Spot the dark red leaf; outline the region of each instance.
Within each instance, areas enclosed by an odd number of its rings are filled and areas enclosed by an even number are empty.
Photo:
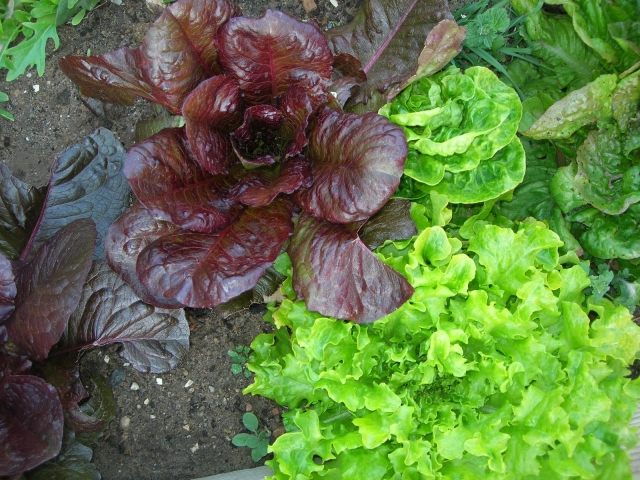
[[[183,310],[170,310],[162,308],[156,308],[143,302],[126,283],[105,264],[96,263],[90,273],[77,309],[71,317],[61,344],[64,350],[78,350],[118,343],[123,345],[122,356],[140,371],[157,373],[168,371],[175,367],[188,350],[189,344],[189,327]]]
[[[299,202],[307,213],[335,223],[349,223],[367,219],[384,205],[398,187],[403,170],[407,149],[406,141],[402,130],[379,115],[371,113],[361,116],[325,109],[317,120],[312,130],[307,154],[312,163],[313,185],[307,190],[297,192]]]
[[[18,270],[16,274],[17,295],[15,312],[6,324],[10,340],[34,360],[45,360],[52,346],[56,344],[66,328],[69,317],[78,304],[84,282],[91,265],[96,238],[96,228],[91,220],[78,220],[61,229],[36,252],[31,261]]]
[[[295,157],[286,161],[279,172],[271,170],[254,173],[250,173],[237,184],[232,190],[232,195],[234,199],[246,205],[253,207],[261,207],[269,204],[281,193],[291,194],[303,186],[309,186],[311,179],[311,170],[309,162],[303,157]]]
[[[278,131],[284,121],[284,114],[278,109],[270,105],[257,105],[245,109],[243,123],[232,133],[231,138],[233,149],[236,155],[247,168],[254,168],[267,165],[272,165],[280,159],[283,148],[281,139],[278,135]]]
[[[39,215],[44,197],[43,192],[25,183],[13,176],[7,166],[0,163],[0,252],[12,260],[18,258],[24,246],[27,242]]]
[[[298,220],[288,251],[292,259],[294,288],[299,296],[305,299],[307,307],[324,315],[361,322],[371,322],[399,308],[413,294],[413,288],[403,277],[380,261],[364,244],[348,226],[334,224],[303,215]]]
[[[183,143],[183,132],[179,129],[168,129],[133,147],[127,155],[125,173],[137,198],[147,209],[152,210],[158,219],[170,221],[183,228],[197,232],[210,233],[226,227],[240,212],[241,207],[227,198],[228,186],[226,177],[212,177],[203,172],[199,167],[188,155]]]
[[[347,25],[330,30],[327,34],[332,52],[336,54],[348,54],[360,60],[363,72],[367,75],[367,85],[360,89],[356,103],[366,103],[377,92],[385,92],[392,87],[403,84],[417,71],[418,59],[430,30],[441,20],[452,18],[446,0],[364,0],[360,9],[352,21]],[[380,105],[368,105],[368,110],[377,110]]]
[[[398,240],[410,238],[417,233],[416,226],[410,215],[411,201],[392,199],[375,215],[365,223],[358,232],[360,238],[369,248],[374,249],[381,245],[387,240]]]
[[[7,378],[0,386],[0,476],[15,476],[31,469],[56,456],[60,450],[63,433],[63,416],[62,407],[55,389],[40,378],[28,375],[14,375]]]
[[[123,174],[125,152],[122,145],[110,130],[100,128],[60,154],[53,164],[47,192],[38,221],[21,255],[22,260],[30,259],[31,253],[63,227],[76,220],[89,218],[96,224],[97,234],[96,248],[93,258],[104,259],[104,251],[103,240],[109,227],[128,207],[130,200],[130,189]]]
[[[187,123],[191,122],[206,123],[220,130],[231,131],[229,127],[241,119],[241,96],[237,81],[227,75],[219,75],[201,82],[186,98],[182,106],[182,113]]]
[[[12,314],[15,309],[16,286],[14,273],[11,263],[4,255],[0,254],[0,325]]]
[[[175,308],[183,306],[179,302],[168,300],[147,290],[139,280],[136,271],[136,264],[138,256],[146,247],[160,237],[178,232],[180,228],[168,222],[160,220],[141,205],[136,205],[131,208],[112,225],[105,240],[105,247],[109,264],[125,281],[144,302],[157,306],[167,308]]]
[[[300,85],[316,96],[323,96],[331,76],[332,56],[323,33],[315,26],[298,21],[280,12],[268,10],[262,18],[237,17],[231,19],[218,31],[219,60],[225,72],[234,76],[238,81],[246,99],[253,104],[267,103],[284,93],[293,85]]]
[[[135,49],[122,49],[103,55],[85,57],[69,56],[60,59],[60,67],[80,88],[83,94],[106,101],[118,103],[131,103],[137,95],[163,104],[175,113],[179,113],[185,96],[202,80],[218,72],[217,58],[218,54],[214,39],[219,27],[238,12],[233,4],[226,0],[179,0],[169,6],[148,30],[141,46]]]
[[[307,130],[309,123],[309,118],[315,109],[312,99],[306,92],[304,88],[297,86],[293,86],[282,97],[280,103],[280,108],[283,114],[284,120],[279,132],[280,137],[287,140],[288,144],[285,150],[285,158],[299,155],[308,144]]]
[[[191,153],[203,169],[214,175],[226,173],[233,160],[233,154],[227,133],[237,126],[241,117],[240,109],[241,105],[240,91],[237,82],[228,76],[220,75],[200,83],[196,89],[188,95],[181,109],[186,121],[186,133]]]
[[[164,297],[194,308],[208,308],[223,303],[255,286],[260,277],[276,258],[292,230],[290,205],[281,199],[266,207],[246,210],[231,226],[218,234],[209,235],[181,232],[164,236],[147,246],[137,259],[137,274],[146,288]]]

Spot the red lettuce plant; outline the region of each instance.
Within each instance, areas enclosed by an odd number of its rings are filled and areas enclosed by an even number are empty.
[[[111,102],[130,103],[136,96],[149,99],[184,117],[185,127],[164,130],[131,148],[126,158],[125,174],[139,203],[119,218],[109,231],[106,248],[109,262],[144,300],[159,306],[215,307],[252,288],[285,247],[292,258],[295,289],[312,308],[327,315],[359,321],[373,321],[402,305],[413,291],[403,278],[380,262],[358,237],[359,227],[384,206],[399,185],[407,150],[403,132],[375,113],[360,115],[341,112],[330,93],[334,57],[321,30],[272,10],[260,18],[243,17],[228,0],[180,0],[167,8],[146,34],[141,46],[90,57],[68,56],[59,65],[84,94]]]
[[[95,431],[103,427],[103,418],[90,416],[81,404],[89,396],[80,379],[79,366],[80,353],[90,348],[117,343],[122,344],[122,354],[137,370],[159,372],[172,369],[188,348],[189,330],[183,311],[154,308],[144,304],[127,285],[100,260],[103,254],[101,239],[110,223],[121,213],[130,193],[122,174],[124,149],[109,131],[101,129],[62,154],[54,164],[47,193],[30,186],[12,176],[6,167],[0,166],[0,477],[19,475],[57,456],[63,444],[63,431]],[[66,465],[77,473],[77,462],[88,460],[84,454],[83,459],[67,456]],[[48,465],[63,477],[61,465]],[[52,473],[38,469],[43,478],[52,478]],[[86,462],[81,468],[87,472],[92,468]]]

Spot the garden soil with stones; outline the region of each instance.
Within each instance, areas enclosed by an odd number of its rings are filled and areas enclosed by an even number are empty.
[[[243,375],[233,376],[227,351],[238,345],[248,345],[256,335],[268,328],[261,319],[262,315],[256,308],[225,318],[215,312],[187,312],[192,331],[190,353],[175,371],[160,375],[143,375],[123,362],[115,347],[89,353],[83,361],[83,377],[90,372],[107,378],[112,385],[116,403],[116,415],[94,447],[94,459],[105,480],[187,479],[255,466],[248,450],[232,447],[231,438],[243,430],[241,419],[245,411],[253,410],[263,425],[276,435],[281,431],[279,411],[273,404],[261,399],[242,396],[242,389],[250,383]],[[152,108],[143,101],[131,107],[105,105],[82,98],[75,87],[59,70],[57,62],[61,56],[69,54],[103,53],[119,47],[137,45],[158,12],[151,12],[143,0],[124,0],[121,6],[107,2],[89,14],[79,27],[63,27],[59,29],[61,48],[48,56],[45,75],[38,78],[34,70],[13,83],[0,82],[0,90],[9,93],[11,100],[7,107],[16,117],[15,123],[0,121],[0,159],[20,178],[34,185],[43,185],[47,182],[49,166],[56,155],[100,126],[112,129],[127,148],[133,144],[136,121],[151,115]],[[255,0],[237,2],[246,15],[259,16],[269,8],[282,10],[299,18],[316,22],[324,29],[350,21],[359,0],[337,0],[337,8],[328,0],[316,0],[317,9],[307,14],[301,0]]]

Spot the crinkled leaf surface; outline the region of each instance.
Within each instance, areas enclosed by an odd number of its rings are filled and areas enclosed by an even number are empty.
[[[191,157],[185,144],[184,131],[180,129],[167,129],[134,146],[127,154],[124,172],[136,196],[143,206],[154,212],[157,217],[189,230],[206,233],[218,231],[226,226],[239,215],[240,206],[227,198],[227,183],[224,177],[215,178],[207,175]]]
[[[625,213],[616,216],[600,215],[594,216],[593,220],[588,222],[589,229],[580,236],[580,242],[587,252],[598,258],[607,259],[635,259],[640,258],[640,238],[637,233],[640,226],[640,208],[637,204],[630,207]]]
[[[219,31],[217,40],[219,47],[220,64],[226,72],[236,78],[247,101],[252,104],[265,103],[286,92],[293,83],[302,86],[314,95],[322,96],[329,82],[331,75],[332,55],[324,35],[316,26],[298,21],[281,12],[269,10],[260,18],[238,17],[230,19]]]
[[[179,302],[168,300],[147,289],[140,281],[136,272],[136,264],[138,256],[147,246],[162,236],[178,232],[180,228],[167,221],[158,218],[150,211],[138,204],[132,207],[111,226],[105,241],[105,246],[108,262],[112,269],[119,274],[144,302],[157,306],[167,308],[177,308],[183,306]]]
[[[60,450],[63,434],[63,413],[56,389],[40,378],[29,375],[14,375],[9,377],[0,384],[0,450],[0,476],[19,475],[56,456]]]
[[[82,142],[72,146],[59,156],[54,163],[42,211],[31,238],[22,255],[22,259],[29,258],[30,254],[63,227],[76,220],[83,219],[92,219],[96,226],[97,239],[94,257],[98,259],[105,259],[104,238],[109,227],[127,207],[129,202],[130,189],[122,172],[124,163],[124,148],[111,131],[100,128],[85,138]]]
[[[172,301],[176,301],[188,306],[198,308],[209,308],[225,302],[254,287],[264,272],[275,260],[292,231],[291,218],[291,207],[288,201],[279,200],[265,207],[246,209],[232,225],[217,234],[202,234],[183,232],[162,236],[144,248],[137,260],[137,273],[144,286],[155,294]]]
[[[568,138],[581,127],[612,115],[611,104],[611,98],[617,84],[617,76],[613,74],[599,76],[596,80],[577,90],[572,91],[566,96],[549,107],[524,134],[533,139],[546,139],[555,140]]]
[[[397,309],[411,296],[413,290],[403,277],[382,263],[366,246],[351,229],[303,215],[298,220],[293,238],[288,250],[293,264],[293,281],[296,292],[304,299],[309,309],[337,318],[354,320],[358,322],[371,322]]]
[[[15,277],[11,262],[4,255],[0,254],[0,324],[4,322],[5,319],[11,315],[15,308],[16,286]]]
[[[325,109],[312,128],[307,155],[312,163],[313,184],[309,189],[298,192],[297,197],[304,210],[311,215],[336,223],[348,223],[367,219],[384,205],[398,187],[407,152],[406,142],[401,130],[377,114],[371,113],[362,116]]]
[[[217,47],[214,38],[220,26],[237,13],[236,7],[228,0],[180,0],[167,7],[163,13],[152,25],[146,34],[141,46],[135,49],[125,48],[102,55],[84,57],[80,56],[68,56],[61,59],[59,63],[63,72],[79,85],[83,94],[109,102],[130,104],[137,95],[162,104],[175,113],[179,113],[184,98],[200,81],[219,71]]]
[[[96,229],[92,221],[84,219],[73,222],[62,228],[40,247],[31,260],[17,271],[16,276],[17,293],[14,313],[7,323],[9,338],[23,351],[36,361],[45,359],[53,345],[57,343],[66,328],[69,317],[78,305],[84,282],[91,265],[96,237]]]
[[[353,20],[345,26],[333,29],[328,32],[329,43],[334,54],[347,53],[358,59],[367,78],[366,86],[356,100],[357,103],[367,103],[372,91],[384,92],[391,87],[402,85],[417,71],[419,55],[423,48],[428,34],[434,26],[443,20],[452,18],[446,1],[441,0],[365,0]],[[371,105],[369,110],[376,110],[382,105]]]
[[[0,252],[12,259],[19,257],[20,253],[27,242],[38,217],[44,196],[42,191],[27,184],[13,176],[6,165],[0,163]]]
[[[171,310],[154,307],[144,303],[124,281],[105,264],[95,263],[89,274],[78,307],[71,317],[62,342],[62,349],[85,349],[117,343],[123,344],[122,356],[140,371],[157,373],[168,371],[175,367],[189,349],[189,329],[183,309]]]

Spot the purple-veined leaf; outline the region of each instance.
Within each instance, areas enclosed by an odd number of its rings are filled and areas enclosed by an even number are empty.
[[[0,252],[12,259],[18,258],[24,246],[28,241],[31,231],[37,220],[44,197],[42,191],[27,184],[13,176],[6,165],[0,163]]]
[[[170,221],[183,228],[197,232],[210,233],[226,227],[240,212],[240,205],[228,199],[228,187],[226,177],[212,177],[203,172],[189,156],[184,144],[183,130],[170,128],[134,146],[126,156],[125,173],[136,196],[143,206],[154,211],[158,219]]]
[[[15,308],[16,287],[15,278],[11,262],[4,255],[0,254],[0,324],[2,324],[13,312]]]
[[[160,237],[178,232],[180,228],[171,223],[157,218],[148,210],[140,205],[134,205],[111,226],[105,241],[105,246],[108,262],[112,269],[121,276],[144,302],[157,306],[167,308],[177,308],[183,306],[178,302],[168,300],[155,294],[142,285],[137,275],[136,266],[138,255],[150,244]]]
[[[415,74],[418,66],[418,58],[430,30],[442,20],[452,18],[446,0],[364,0],[360,9],[352,21],[347,25],[330,30],[327,34],[331,49],[334,54],[348,54],[360,60],[363,72],[367,75],[367,85],[360,89],[358,97],[354,99],[356,103],[367,103],[370,97],[376,93],[384,93],[392,87],[404,84],[408,78]],[[365,108],[369,110],[377,110],[380,105],[369,104]]]
[[[250,172],[237,184],[231,189],[231,194],[234,199],[246,205],[253,207],[260,207],[270,204],[280,193],[290,194],[302,187],[309,186],[311,179],[311,170],[310,165],[307,159],[303,157],[295,157],[287,160],[278,171],[271,170],[259,172]]]
[[[41,464],[57,455],[62,443],[64,421],[61,403],[54,387],[37,377],[29,375],[12,375],[0,383],[0,476],[16,476]]]
[[[96,263],[90,272],[77,309],[71,317],[61,344],[63,350],[82,350],[117,343],[122,343],[122,356],[140,371],[158,373],[173,369],[189,349],[189,327],[182,309],[173,310],[154,307],[143,302],[125,282],[105,264]]]
[[[218,53],[214,38],[220,26],[237,13],[236,7],[229,0],[180,0],[167,7],[147,32],[141,46],[135,49],[125,48],[103,55],[91,56],[68,56],[61,59],[59,63],[64,73],[79,85],[83,94],[109,102],[130,104],[137,95],[162,104],[175,113],[179,113],[185,96],[202,80],[218,72]]]
[[[282,138],[287,139],[289,143],[284,153],[285,158],[301,154],[301,153],[308,143],[307,131],[310,117],[315,110],[313,99],[306,93],[305,89],[299,86],[293,86],[280,98],[280,108],[283,114],[284,121],[280,129],[279,134]]]
[[[407,153],[407,144],[402,130],[377,114],[371,113],[362,116],[334,111],[327,108],[321,114],[312,128],[307,154],[312,163],[313,184],[309,189],[297,191],[298,200],[305,211],[314,216],[336,223],[349,223],[367,219],[381,208],[396,190],[400,182]]]
[[[365,245],[349,226],[332,224],[303,214],[298,220],[288,251],[293,265],[293,279],[294,287],[298,295],[305,300],[307,307],[324,315],[361,322],[371,322],[393,311],[402,305],[413,294],[413,288],[403,277],[380,261]]]
[[[293,85],[300,85],[306,89],[314,96],[322,97],[329,82],[331,75],[332,56],[323,33],[315,26],[298,21],[281,12],[268,10],[262,18],[237,17],[231,19],[218,31],[219,61],[225,71],[236,78],[248,102],[253,104],[268,103],[273,99],[284,93]]]
[[[411,202],[404,200],[392,199],[375,215],[362,225],[358,232],[360,238],[364,244],[371,249],[376,248],[381,245],[387,240],[396,240],[407,239],[417,234],[416,226],[410,215]]]
[[[94,259],[104,259],[104,237],[109,227],[126,209],[129,203],[130,189],[122,172],[125,152],[123,147],[111,131],[101,128],[88,136],[81,142],[70,147],[57,158],[53,165],[47,192],[40,216],[27,245],[22,252],[21,259],[28,259],[34,251],[63,227],[76,220],[90,218],[96,224],[97,238]]]
[[[261,276],[277,257],[292,231],[291,216],[291,206],[287,200],[278,200],[268,206],[260,208],[247,209],[232,225],[218,234],[209,235],[183,232],[167,235],[159,238],[144,249],[138,258],[137,265],[138,276],[146,288],[167,299],[179,302],[186,306],[197,308],[209,308],[225,302],[254,287]]]
[[[16,272],[16,282],[17,290],[15,311],[6,324],[10,340],[34,360],[42,360],[46,358],[52,346],[56,344],[65,330],[69,317],[79,302],[83,284],[91,265],[96,238],[96,228],[91,220],[83,219],[74,222],[64,227],[40,247],[31,260]]]
[[[240,91],[237,82],[233,79],[224,75],[219,75],[208,79],[199,84],[197,88],[188,95],[182,107],[182,112],[186,122],[186,134],[191,153],[203,169],[214,175],[226,173],[233,160],[231,148],[227,133],[240,123],[241,117],[240,109],[241,105]]]
[[[396,87],[390,90],[387,96],[389,100],[411,83],[427,76],[434,74],[449,64],[454,57],[461,51],[466,34],[466,28],[457,25],[453,20],[446,19],[441,21],[429,32],[423,49],[418,58],[418,65],[415,74],[402,85]]]

